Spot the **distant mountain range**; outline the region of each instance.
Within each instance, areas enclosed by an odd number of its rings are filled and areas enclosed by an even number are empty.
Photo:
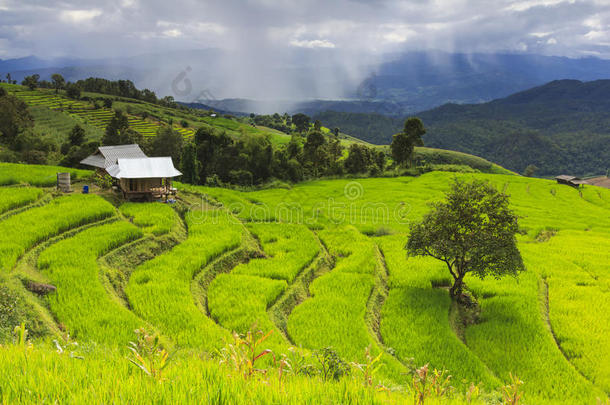
[[[331,61],[328,54],[318,51],[295,55],[282,64],[259,71],[224,51],[215,48],[157,54],[149,54],[106,60],[101,59],[89,60],[70,58],[44,60],[34,57],[0,61],[0,73],[2,77],[9,72],[19,81],[27,74],[38,73],[44,78],[49,78],[52,73],[59,72],[70,81],[95,76],[111,79],[130,79],[140,88],[150,88],[162,96],[170,95],[183,102],[204,104],[225,111],[265,113],[302,112],[312,115],[326,111],[376,113],[400,117],[447,103],[480,103],[503,97],[558,79],[572,79],[586,81],[610,78],[610,60],[591,58],[577,59],[525,54],[468,54],[433,52],[414,52],[386,55],[375,65],[352,58],[341,61]],[[188,79],[190,87],[184,85],[184,79]]]
[[[578,175],[605,174],[610,167],[610,80],[584,82],[573,80],[559,80],[486,103],[466,105],[449,104],[416,114],[423,120],[428,132],[424,138],[426,146],[455,150],[477,155],[500,164],[505,167],[520,172],[531,163],[539,168],[538,175],[553,175],[563,173]],[[392,134],[401,130],[404,119],[371,114],[355,114],[327,112],[315,116],[327,126],[335,127],[369,142],[384,144],[391,142]]]

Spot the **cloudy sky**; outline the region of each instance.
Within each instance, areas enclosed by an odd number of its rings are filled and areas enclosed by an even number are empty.
[[[44,57],[71,56],[94,58],[131,55],[159,51],[215,47],[238,53],[259,52],[278,55],[300,49],[325,49],[330,54],[346,53],[368,55],[407,50],[431,49],[466,52],[523,52],[578,57],[593,55],[610,59],[610,0],[281,0],[172,0],[110,0],[102,1],[80,0],[0,0],[0,59],[34,55]]]

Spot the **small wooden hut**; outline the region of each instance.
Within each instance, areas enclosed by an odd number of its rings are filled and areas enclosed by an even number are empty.
[[[555,177],[557,183],[567,185],[574,187],[578,187],[583,184],[587,184],[587,182],[577,177],[568,175],[560,175]]]
[[[82,164],[96,167],[99,172],[107,173],[115,180],[115,184],[122,192],[125,199],[132,200],[150,200],[162,198],[166,199],[170,195],[174,195],[176,191],[172,186],[172,178],[182,175],[174,166],[171,157],[147,157],[142,151],[139,146],[135,145],[125,145],[100,147],[96,153],[81,161]]]

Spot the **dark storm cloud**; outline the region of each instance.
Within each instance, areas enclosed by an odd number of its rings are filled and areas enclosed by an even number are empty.
[[[610,7],[607,0],[434,0],[430,1],[378,0],[146,0],[65,0],[56,2],[29,0],[0,0],[0,59],[33,54],[40,57],[108,58],[184,50],[214,48],[222,50],[222,56],[200,63],[194,60],[157,60],[153,65],[165,74],[150,75],[166,84],[145,83],[159,89],[167,89],[171,78],[191,65],[193,80],[206,78],[211,84],[200,84],[228,96],[279,98],[300,94],[307,88],[314,97],[339,97],[346,85],[363,79],[386,54],[410,50],[436,50],[467,53],[482,52],[522,52],[577,57],[594,55],[610,59]],[[316,66],[316,81],[302,81],[298,71],[304,66]],[[293,74],[286,74],[286,69],[293,69]],[[285,68],[280,75],[278,67]]]
[[[54,56],[77,52],[84,57],[102,57],[134,54],[142,51],[215,47],[237,50],[254,47],[258,50],[282,52],[291,48],[322,48],[353,52],[376,53],[406,49],[432,48],[450,51],[533,51],[560,55],[577,56],[595,51],[609,57],[610,8],[606,1],[516,0],[461,0],[411,1],[379,0],[293,1],[289,0],[199,1],[186,0],[172,1],[113,0],[109,1],[68,1],[0,0],[0,57],[29,55]]]

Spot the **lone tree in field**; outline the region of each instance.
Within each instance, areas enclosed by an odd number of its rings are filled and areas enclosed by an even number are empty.
[[[393,139],[390,147],[393,159],[397,164],[402,165],[407,163],[411,166],[412,157],[415,146],[422,146],[424,145],[422,137],[427,132],[420,118],[414,117],[406,119],[404,126],[403,131],[393,136]]]
[[[453,183],[451,189],[446,195],[446,200],[431,204],[431,211],[426,214],[422,221],[411,225],[409,238],[406,247],[409,256],[429,256],[445,262],[454,280],[450,293],[453,299],[461,300],[464,276],[468,273],[473,273],[481,279],[489,275],[499,278],[505,275],[516,275],[525,268],[520,253],[517,248],[515,235],[518,231],[517,217],[509,207],[509,200],[507,195],[499,192],[496,188],[486,182],[475,180],[469,183],[463,183],[456,179]]]
[[[66,83],[64,77],[60,74],[56,73],[51,76],[51,77],[54,89],[55,89],[55,93],[57,94],[60,89],[63,89]]]

